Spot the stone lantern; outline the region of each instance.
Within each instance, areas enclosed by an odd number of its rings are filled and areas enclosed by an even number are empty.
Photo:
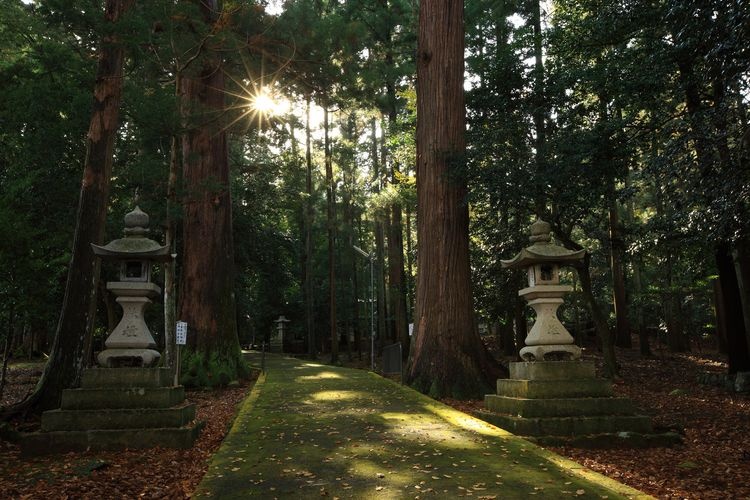
[[[572,291],[572,287],[560,284],[560,266],[582,261],[586,250],[571,251],[551,242],[550,224],[538,219],[530,228],[531,233],[530,240],[532,244],[510,260],[501,261],[503,268],[520,269],[527,269],[529,285],[518,292],[536,312],[536,320],[525,340],[526,347],[520,350],[520,357],[526,361],[573,360],[580,358],[581,352],[580,348],[574,345],[574,339],[562,324],[557,317],[557,309],[563,302],[564,293]]]
[[[148,233],[149,216],[137,207],[124,217],[124,237],[113,241],[104,246],[91,245],[95,254],[104,259],[114,260],[119,263],[119,281],[107,282],[107,289],[114,293],[117,301],[123,308],[123,317],[104,343],[107,348],[98,355],[97,360],[100,366],[111,368],[129,366],[149,367],[157,365],[161,354],[154,349],[156,344],[144,320],[144,308],[155,298],[160,295],[161,289],[150,281],[153,262],[170,260],[169,248],[146,237]]]
[[[283,344],[284,334],[286,330],[287,325],[290,321],[284,315],[280,315],[278,319],[273,321],[277,326],[277,330],[275,335],[273,335],[270,341],[270,350],[273,352],[283,352]]]

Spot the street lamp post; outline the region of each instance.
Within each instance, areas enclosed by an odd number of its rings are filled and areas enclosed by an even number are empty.
[[[375,316],[374,312],[375,308],[374,290],[374,255],[366,252],[356,245],[352,245],[353,249],[363,257],[369,259],[370,267],[370,306],[371,328],[371,357],[370,355],[371,363],[371,370],[375,371],[374,356],[375,334]]]

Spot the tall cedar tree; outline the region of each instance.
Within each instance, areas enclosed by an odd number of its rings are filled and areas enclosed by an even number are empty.
[[[125,48],[118,42],[116,30],[107,29],[100,46],[91,118],[86,140],[86,155],[77,212],[71,261],[69,265],[63,304],[49,360],[32,396],[6,411],[12,413],[32,407],[38,411],[59,407],[63,390],[76,385],[86,362],[88,340],[87,335],[95,318],[91,305],[95,304],[99,270],[99,263],[92,252],[91,243],[102,243],[104,232],[112,169],[113,150],[118,126],[122,89],[122,73]],[[116,24],[134,4],[134,0],[106,0],[104,14],[105,24]]]
[[[225,111],[225,78],[219,48],[211,46],[211,37],[207,37],[199,64],[182,72],[179,85],[182,103],[188,116],[182,146],[184,199],[183,204],[183,239],[182,264],[179,297],[179,318],[188,323],[188,349],[196,355],[184,367],[194,373],[206,373],[209,380],[194,380],[196,384],[225,384],[242,373],[236,318],[234,291],[234,250],[226,125],[223,118]],[[216,26],[223,22],[215,0],[200,1],[200,8],[204,23]]]
[[[409,383],[433,396],[471,397],[479,395],[493,385],[501,370],[488,353],[475,327],[470,278],[467,188],[462,166],[465,159],[464,58],[463,1],[441,0],[423,0],[420,4],[419,18],[417,72],[417,184],[418,220],[417,235],[419,244],[416,313],[416,329],[407,376]]]

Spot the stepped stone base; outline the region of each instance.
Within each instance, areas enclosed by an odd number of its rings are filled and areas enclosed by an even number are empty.
[[[606,443],[615,442],[636,445],[640,442],[675,444],[675,435],[662,439],[655,437],[649,417],[638,415],[631,401],[626,398],[614,397],[611,384],[608,380],[596,378],[594,364],[587,361],[565,361],[518,362],[510,364],[510,379],[497,380],[497,394],[485,395],[486,410],[478,413],[479,417],[511,432],[547,444],[564,443],[575,446],[590,442]]]
[[[155,447],[188,448],[192,446],[202,427],[202,423],[195,421],[195,405],[186,403],[183,386],[172,386],[172,376],[167,368],[92,368],[84,371],[80,388],[63,390],[61,408],[42,413],[42,431],[24,435],[21,440],[21,453],[25,456],[68,451],[138,449]]]

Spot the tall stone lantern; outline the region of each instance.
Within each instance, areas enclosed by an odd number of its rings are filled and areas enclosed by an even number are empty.
[[[132,211],[124,216],[124,237],[113,241],[104,246],[91,245],[95,254],[104,259],[114,260],[119,263],[119,281],[107,282],[107,289],[114,293],[117,301],[123,308],[123,317],[105,341],[106,349],[98,355],[97,361],[100,366],[112,368],[129,366],[150,367],[155,366],[160,358],[160,353],[155,350],[156,344],[144,320],[144,308],[161,293],[160,288],[150,281],[153,262],[170,260],[169,248],[147,238],[149,221],[148,215],[137,207]]]
[[[527,269],[529,285],[518,292],[536,312],[536,320],[525,340],[526,345],[520,352],[520,357],[526,361],[572,360],[579,359],[581,354],[580,348],[574,345],[573,338],[557,317],[557,309],[563,302],[564,293],[572,291],[572,287],[560,284],[560,266],[582,261],[586,250],[572,251],[551,242],[550,224],[538,219],[530,228],[530,246],[521,250],[513,259],[500,261],[503,267],[513,269]]]

